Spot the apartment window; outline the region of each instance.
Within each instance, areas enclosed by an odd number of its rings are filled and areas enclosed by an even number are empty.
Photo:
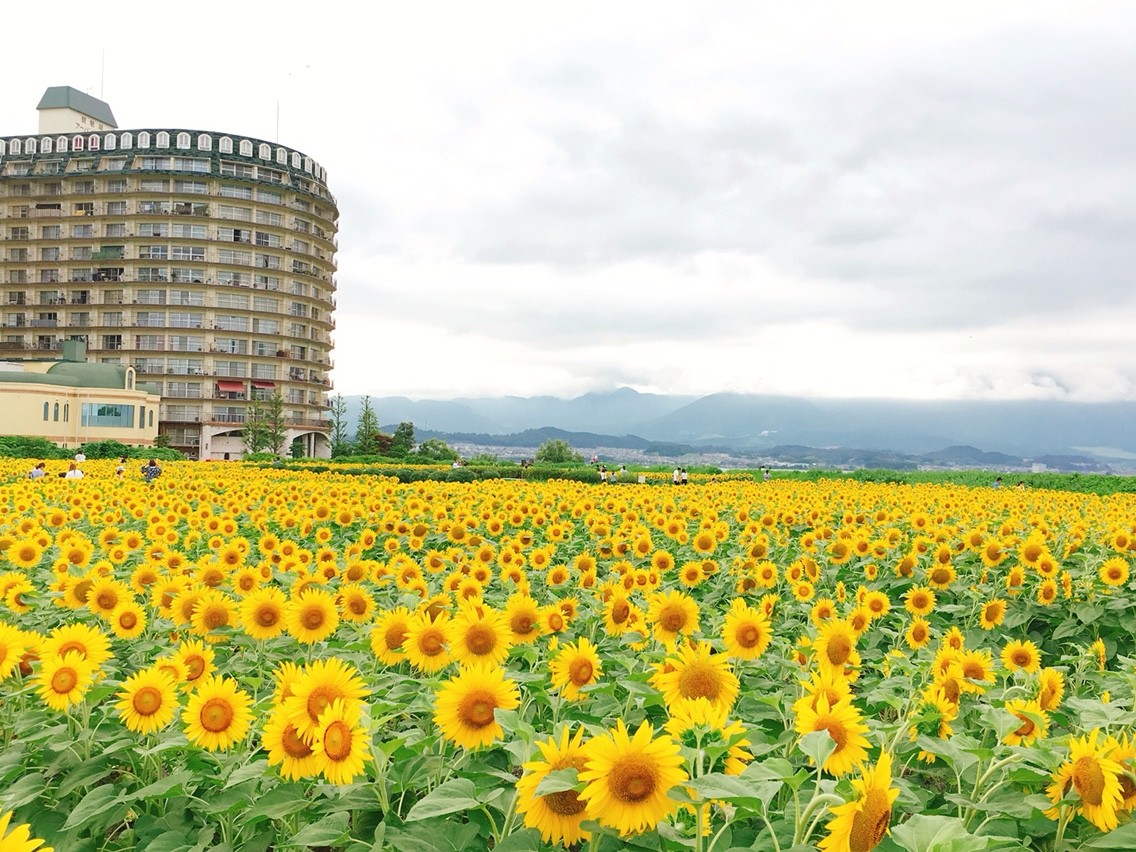
[[[204,338],[199,335],[170,335],[169,339],[170,351],[200,352],[204,351]],[[199,368],[201,363],[196,362]]]
[[[282,247],[282,240],[280,236],[275,234],[261,231],[257,231],[255,235],[255,241],[256,245],[277,248]]]
[[[121,238],[126,236],[126,226],[122,223],[117,223],[115,224],[107,224],[105,227],[105,236],[109,238]]]
[[[202,382],[177,381],[167,381],[166,397],[179,398],[200,399],[202,396]]]
[[[218,229],[218,240],[225,242],[229,242],[250,243],[252,239],[252,231],[248,229],[232,228],[224,227]]]
[[[119,334],[107,334],[102,336],[102,348],[108,350],[122,350],[122,336]],[[116,325],[120,325],[122,323],[116,323]]]
[[[71,249],[70,259],[74,261],[88,261],[93,259],[93,249],[88,246],[83,247],[76,247]],[[72,279],[75,280],[75,275],[78,271],[72,272]],[[82,280],[91,280],[88,276]]]
[[[71,229],[71,234],[72,238],[86,239],[95,238],[94,227],[92,224],[83,224],[81,225],[73,225]]]
[[[73,214],[79,216],[90,216],[94,215],[94,202],[82,202],[73,204]]]
[[[175,171],[186,171],[200,173],[209,173],[209,159],[176,157],[172,159],[172,169]]]
[[[243,221],[251,221],[252,210],[249,208],[231,205],[219,205],[218,212],[219,218],[228,220]]]
[[[289,314],[293,316],[302,317],[308,317],[308,308],[305,304],[297,302],[291,302],[289,310]]]
[[[194,405],[169,405],[166,410],[164,419],[179,422],[195,422],[200,420],[201,414],[201,410],[200,406]]]
[[[253,309],[257,311],[274,313],[279,311],[279,300],[275,298],[263,296],[255,296],[253,300]]]
[[[247,273],[236,272],[229,270],[220,270],[217,275],[218,284],[230,286],[239,286],[243,287],[248,286],[249,277]]]
[[[168,246],[162,245],[144,245],[139,247],[138,259],[163,260],[168,260]]]
[[[256,214],[256,223],[261,224],[278,227],[282,227],[282,216],[278,213],[262,210],[258,210]]]
[[[135,326],[164,328],[166,324],[166,313],[163,311],[137,311],[135,317]]]
[[[278,291],[280,288],[280,278],[273,276],[269,276],[257,273],[254,277],[254,287],[257,287],[272,291]]]
[[[29,228],[25,226],[9,227],[9,240],[23,240],[25,241],[29,239]]]
[[[178,246],[176,245],[172,247],[172,259],[175,261],[192,261],[203,262],[205,259],[205,249],[201,246]]]
[[[245,377],[248,366],[243,362],[223,360],[218,360],[214,362],[214,374],[219,376],[236,377]]]
[[[61,226],[57,225],[51,225],[41,227],[41,237],[44,239],[49,239],[58,240],[61,236]]]
[[[140,183],[140,190],[143,192],[160,192],[164,193],[169,192],[170,183],[168,179],[154,179],[142,179]],[[144,164],[143,168],[147,168]]]
[[[272,319],[263,319],[254,317],[252,321],[252,329],[253,333],[271,334],[275,335],[280,333],[280,325],[279,321]]]
[[[169,202],[161,201],[142,201],[138,203],[138,213],[143,214],[148,214],[169,215],[171,209]]]
[[[213,346],[213,351],[231,354],[235,354],[248,355],[248,343],[244,340],[233,338],[225,338],[219,337],[215,339]]]
[[[15,262],[27,262],[29,256],[28,249],[24,248],[17,248],[13,249],[9,249],[8,256],[9,254],[9,260]]]
[[[127,180],[123,178],[115,178],[113,179],[108,179],[105,183],[106,192],[111,193],[126,193],[128,186]],[[117,168],[119,169],[123,168],[125,161],[114,160],[113,162],[120,162],[124,164]]]
[[[221,308],[247,310],[249,306],[249,301],[248,296],[242,294],[222,291],[216,294],[216,307]]]
[[[199,270],[189,268],[173,267],[171,271],[171,281],[178,283],[203,283],[203,273]],[[177,247],[175,247],[175,259],[181,259],[176,257]],[[194,302],[191,304],[203,304],[203,302]],[[195,297],[200,298],[199,294]]]
[[[169,279],[166,270],[160,267],[140,267],[136,269],[136,277],[139,282],[165,282]]]
[[[102,324],[106,326],[123,326],[123,313],[120,311],[104,311],[102,314]]]
[[[204,306],[204,296],[202,293],[188,290],[171,290],[169,293],[169,304],[181,306]]]
[[[251,200],[253,196],[252,190],[249,186],[233,185],[224,185],[220,187],[219,195],[224,197],[247,200]]]
[[[248,318],[243,316],[221,314],[216,316],[215,321],[215,328],[224,330],[244,332],[248,330]]]
[[[95,184],[93,180],[78,180],[72,182],[72,191],[76,194],[93,194],[95,190]],[[92,169],[94,164],[93,161],[88,160],[76,161],[76,171],[88,171]]]
[[[308,296],[308,285],[303,282],[293,280],[290,282],[289,291],[292,295],[303,296]]]
[[[140,237],[162,237],[164,238],[169,236],[169,227],[167,223],[159,223],[143,222],[138,225],[138,230],[137,235]]]
[[[140,289],[136,291],[134,300],[136,304],[159,305],[164,305],[166,302],[166,291],[163,289]]]
[[[103,304],[109,304],[120,305],[124,303],[124,292],[121,290],[103,290]]]
[[[171,311],[169,315],[169,323],[171,327],[180,328],[202,328],[204,320],[204,315],[199,312],[191,312]]]
[[[172,236],[176,238],[207,239],[206,226],[201,224],[189,224],[177,223],[172,226]]]
[[[107,202],[106,211],[107,215],[112,216],[122,216],[127,214],[127,201],[114,201],[112,202]]]
[[[283,199],[281,193],[264,189],[257,189],[257,200],[264,202],[276,204],[283,204]],[[262,170],[263,171],[267,171],[271,172],[272,170]]]
[[[218,262],[222,264],[241,265],[250,265],[252,257],[250,252],[242,250],[226,249],[220,249],[218,252]]]
[[[220,166],[220,174],[223,176],[232,176],[251,179],[255,177],[255,171],[254,167],[248,164],[229,161],[221,161]]]
[[[261,253],[257,253],[255,259],[255,264],[258,268],[281,269],[282,265],[281,260],[278,256]]]
[[[163,351],[165,347],[165,335],[147,334],[135,336],[135,348],[139,350]]]
[[[205,181],[189,180],[176,180],[174,183],[174,192],[184,194],[207,194],[207,185]]]

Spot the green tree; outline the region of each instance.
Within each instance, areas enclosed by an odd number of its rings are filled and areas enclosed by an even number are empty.
[[[536,463],[560,463],[583,462],[583,456],[577,452],[563,439],[548,439],[538,448],[534,459]]]
[[[414,447],[415,443],[415,435],[413,423],[407,422],[400,422],[394,433],[391,452],[394,457],[403,458],[410,454]]]
[[[347,410],[347,404],[341,393],[336,395],[332,400],[330,408],[331,430],[331,456],[334,458],[351,454],[353,449],[348,433]]]
[[[435,462],[454,461],[459,458],[459,454],[448,445],[444,440],[434,438],[421,441],[414,455],[423,462]]]
[[[379,455],[379,441],[380,431],[378,418],[371,404],[370,397],[367,395],[362,398],[362,406],[357,423],[354,452],[358,455]]]
[[[266,448],[277,456],[281,456],[284,451],[286,441],[287,429],[284,411],[284,400],[278,387],[274,394],[268,399],[263,407],[263,426]]]
[[[267,446],[267,440],[265,432],[263,407],[260,400],[253,398],[246,407],[243,431],[243,436],[246,453],[251,455],[263,451]]]

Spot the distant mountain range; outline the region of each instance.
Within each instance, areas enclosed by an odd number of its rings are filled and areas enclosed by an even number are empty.
[[[772,452],[820,455],[824,449],[851,448],[921,457],[943,452],[954,458],[965,447],[976,467],[996,467],[998,452],[1014,459],[1087,457],[1114,462],[1120,468],[1136,468],[1136,402],[1086,404],[1048,401],[933,401],[821,399],[723,393],[701,397],[646,394],[623,387],[613,392],[591,393],[572,399],[549,397],[470,398],[414,401],[404,397],[371,397],[371,403],[383,424],[413,421],[417,431],[472,438],[467,443],[507,446],[500,438],[549,427],[587,436],[573,440],[575,446],[644,447],[669,445],[699,453],[724,452],[758,457]],[[361,397],[347,397],[349,424],[356,423]]]

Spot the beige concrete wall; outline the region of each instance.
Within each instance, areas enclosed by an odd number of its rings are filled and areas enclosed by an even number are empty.
[[[141,392],[103,388],[75,388],[48,384],[0,382],[0,435],[41,437],[67,447],[75,447],[91,441],[114,440],[132,446],[152,446],[157,433],[159,397]],[[82,403],[134,405],[134,427],[82,426]],[[145,428],[137,428],[139,406],[146,409]],[[43,407],[46,402],[48,406],[48,420],[44,420]],[[59,420],[55,419],[55,405],[59,405]]]

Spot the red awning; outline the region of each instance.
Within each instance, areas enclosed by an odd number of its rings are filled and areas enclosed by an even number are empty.
[[[219,381],[216,382],[218,390],[221,392],[236,392],[238,393],[246,391],[243,382],[229,381]]]
[[[275,383],[268,381],[255,381],[255,379],[252,383],[252,387],[255,389],[275,389]]]

